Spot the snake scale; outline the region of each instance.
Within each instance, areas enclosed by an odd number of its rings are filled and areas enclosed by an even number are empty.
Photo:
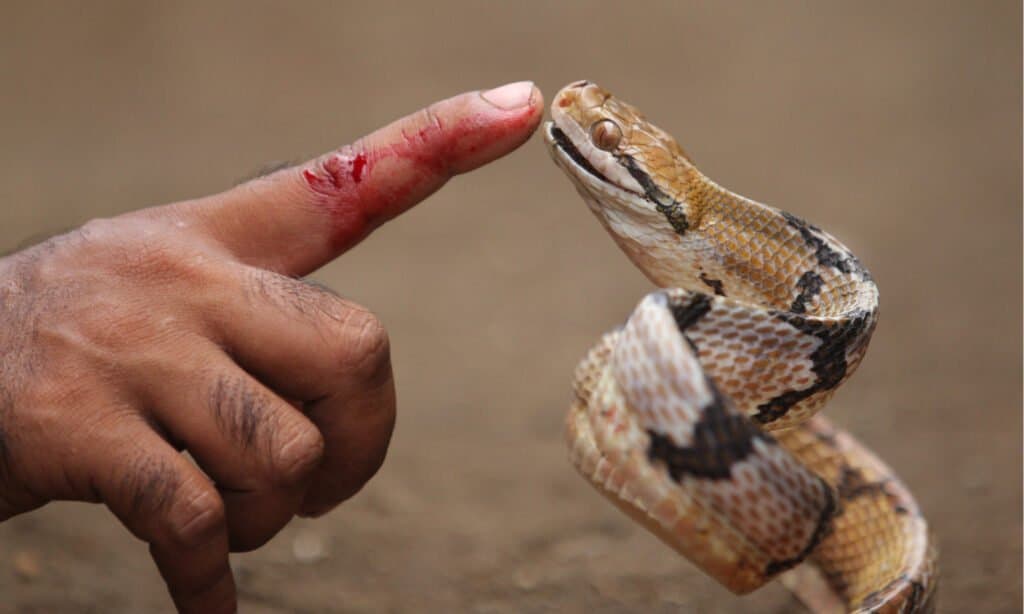
[[[727,191],[703,175],[671,136],[647,121],[637,109],[584,80],[567,86],[555,96],[544,132],[549,151],[598,219],[637,267],[661,289],[645,296],[622,327],[604,335],[577,367],[567,433],[573,464],[607,498],[734,593],[747,594],[780,574],[785,585],[814,612],[933,612],[938,576],[935,543],[911,493],[883,462],[849,435],[816,414],[861,362],[878,318],[878,289],[865,267],[836,238],[797,217]]]

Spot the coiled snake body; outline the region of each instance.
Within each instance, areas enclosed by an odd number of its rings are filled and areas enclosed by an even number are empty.
[[[611,501],[736,594],[752,591],[782,572],[785,584],[814,611],[925,612],[934,608],[938,558],[925,522],[911,494],[886,465],[854,439],[815,414],[857,367],[867,348],[878,314],[878,290],[865,267],[834,237],[796,217],[729,192],[701,174],[672,137],[647,121],[636,109],[593,84],[578,81],[557,93],[544,135],[555,162],[565,171],[598,219],[635,264],[662,290],[646,295],[622,327],[605,335],[578,366],[567,432],[575,467]]]

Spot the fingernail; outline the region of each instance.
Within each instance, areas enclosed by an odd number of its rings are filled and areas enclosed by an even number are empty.
[[[505,110],[511,110],[520,108],[529,104],[533,95],[534,85],[532,81],[523,81],[504,85],[481,93],[481,97],[490,104],[498,108]]]

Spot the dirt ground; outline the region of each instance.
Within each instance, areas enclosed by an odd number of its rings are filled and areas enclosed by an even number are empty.
[[[9,3],[0,26],[0,248],[106,215],[222,189],[273,161],[302,159],[345,142],[436,99],[513,80],[534,79],[548,96],[568,81],[589,77],[631,101],[676,135],[709,175],[736,191],[800,214],[843,238],[872,270],[882,290],[883,313],[869,356],[827,412],[879,452],[912,487],[935,530],[942,552],[942,612],[1019,612],[1021,604],[1021,11],[1019,3],[543,3],[439,3],[103,3]],[[561,434],[573,364],[599,334],[623,318],[649,286],[608,239],[534,138],[512,156],[452,184],[319,273],[317,278],[375,310],[390,328],[399,396],[399,422],[386,465],[364,491],[325,519],[295,522],[262,550],[234,558],[243,612],[668,612],[789,612],[797,606],[775,584],[745,598],[733,597],[611,507],[577,477],[567,462]],[[170,605],[147,551],[100,507],[59,503],[0,525],[0,612],[157,612]]]

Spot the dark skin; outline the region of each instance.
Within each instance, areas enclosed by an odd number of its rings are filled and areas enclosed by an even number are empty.
[[[395,420],[395,395],[386,330],[372,313],[325,288],[300,279],[363,239],[373,228],[429,196],[453,176],[477,168],[519,147],[532,133],[541,118],[542,95],[531,83],[484,93],[470,92],[435,104],[336,151],[215,195],[90,222],[78,229],[0,260],[0,466],[0,521],[56,500],[103,502],[132,533],[146,542],[177,607],[182,612],[232,612],[238,606],[227,553],[260,547],[297,515],[320,516],[357,492],[382,465]],[[188,450],[198,467],[178,451]]]

